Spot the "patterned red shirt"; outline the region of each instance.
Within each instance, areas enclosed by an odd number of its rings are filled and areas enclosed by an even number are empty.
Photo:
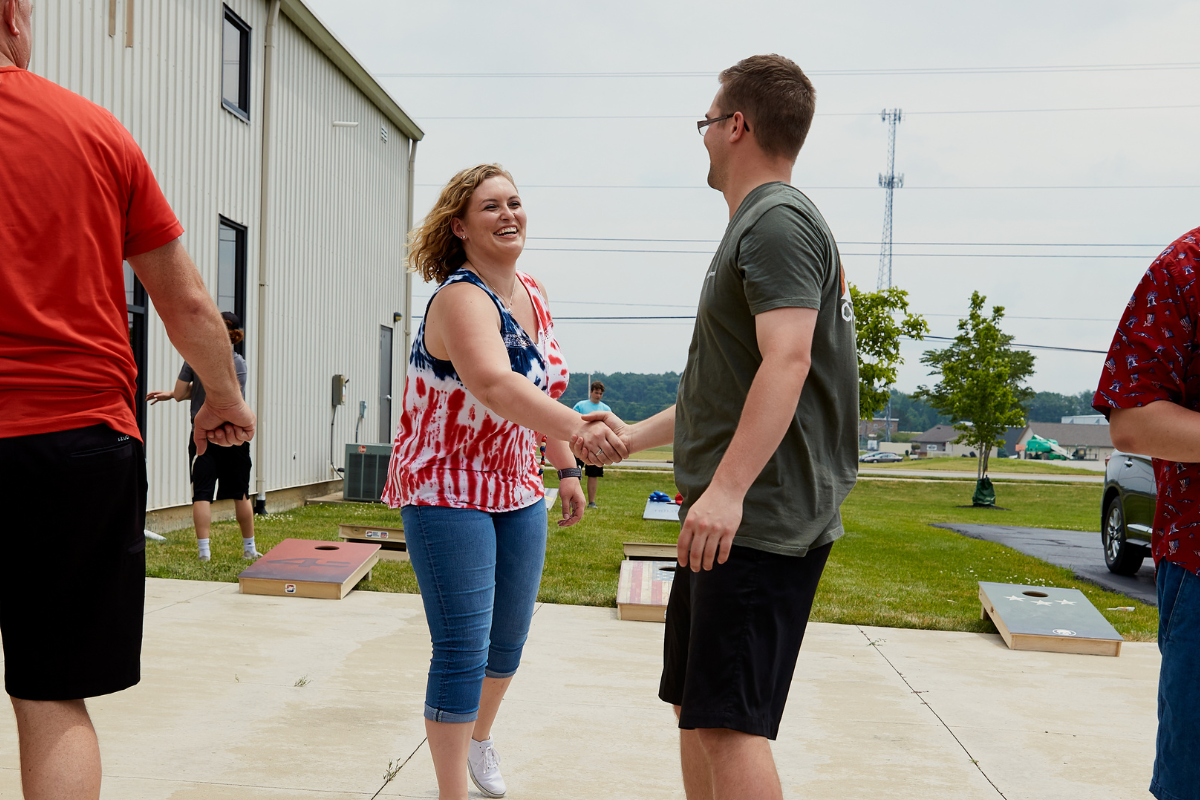
[[[1169,401],[1194,411],[1200,411],[1200,362],[1196,326],[1200,316],[1200,294],[1197,279],[1200,268],[1200,227],[1187,233],[1162,252],[1145,273],[1129,301],[1110,348],[1092,407],[1107,415],[1110,409],[1140,407],[1155,401]],[[1156,565],[1164,558],[1200,575],[1200,464],[1164,461],[1153,459],[1158,497],[1152,534],[1152,551]]]

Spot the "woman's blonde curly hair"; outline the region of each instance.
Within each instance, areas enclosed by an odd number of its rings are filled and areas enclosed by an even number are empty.
[[[440,283],[465,263],[466,256],[462,241],[452,231],[451,220],[465,218],[469,202],[479,185],[490,178],[500,176],[515,184],[511,174],[498,164],[483,164],[458,172],[443,188],[434,206],[421,224],[409,233],[408,270],[422,276],[425,281]]]

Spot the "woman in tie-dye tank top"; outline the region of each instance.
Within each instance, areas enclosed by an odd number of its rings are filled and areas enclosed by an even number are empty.
[[[536,455],[541,434],[547,437],[546,456],[559,472],[564,528],[580,520],[585,503],[569,442],[575,436],[605,464],[628,455],[622,442],[601,422],[586,423],[578,413],[555,401],[567,387],[568,369],[555,338],[544,285],[516,268],[526,234],[526,213],[511,176],[496,164],[461,171],[447,184],[425,222],[412,233],[409,267],[437,285],[412,347],[384,501],[402,510],[406,544],[421,590],[433,645],[425,708],[426,727],[442,797],[466,797],[468,776],[487,797],[503,796],[505,788],[490,730],[507,686],[519,664],[540,582],[547,531],[547,514]]]

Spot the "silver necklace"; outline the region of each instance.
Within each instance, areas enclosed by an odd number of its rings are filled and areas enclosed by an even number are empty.
[[[515,275],[512,291],[508,300],[506,302],[498,290],[480,273],[476,273],[480,278],[492,291],[500,300],[506,304],[506,308],[511,312],[515,298],[515,293],[517,288],[518,280]]]

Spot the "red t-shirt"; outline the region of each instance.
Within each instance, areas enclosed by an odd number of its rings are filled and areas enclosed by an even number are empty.
[[[0,303],[0,438],[53,432],[100,424],[140,438],[135,417],[136,367],[130,346],[122,260],[155,249],[181,236],[182,230],[134,139],[108,111],[45,79],[15,67],[0,67]]]
[[[1200,227],[1179,238],[1155,260],[1142,278],[1129,301],[1109,351],[1093,407],[1107,416],[1110,409],[1140,407],[1155,401],[1168,401],[1194,411],[1200,411],[1200,367],[1196,326],[1200,316],[1197,279],[1200,268]],[[1153,460],[1158,495],[1152,535],[1152,552],[1156,564],[1164,558],[1200,575],[1200,464]]]

